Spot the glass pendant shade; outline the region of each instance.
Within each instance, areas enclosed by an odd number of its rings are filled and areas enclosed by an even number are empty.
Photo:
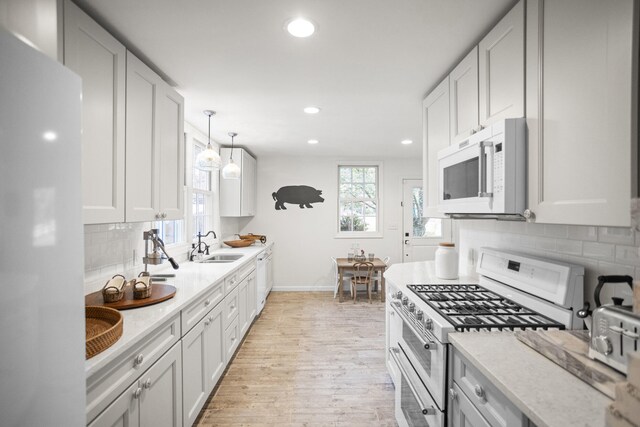
[[[205,171],[210,172],[214,170],[219,169],[221,165],[221,158],[217,151],[213,147],[210,141],[211,116],[215,115],[215,112],[210,110],[205,110],[204,114],[208,116],[208,136],[206,149],[202,151],[196,156],[195,165],[196,168]]]
[[[222,170],[222,175],[223,179],[239,179],[241,176],[241,168],[234,162],[233,157],[234,137],[237,136],[237,133],[232,132],[228,134],[232,137],[232,142],[229,162]]]
[[[231,157],[228,164],[224,167],[222,171],[222,175],[224,179],[239,179],[241,175],[241,171],[240,167],[236,164],[232,158]]]

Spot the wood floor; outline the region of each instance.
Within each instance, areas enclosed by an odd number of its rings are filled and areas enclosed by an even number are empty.
[[[254,324],[218,387],[203,409],[196,423],[197,426],[353,426],[396,426],[394,415],[394,388],[384,362],[384,305],[378,301],[369,304],[364,296],[355,305],[350,301],[339,303],[330,292],[272,292],[261,315]]]

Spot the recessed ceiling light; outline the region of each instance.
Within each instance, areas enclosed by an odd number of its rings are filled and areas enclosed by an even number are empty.
[[[292,36],[300,38],[308,37],[312,35],[315,31],[315,25],[310,21],[306,19],[302,18],[293,19],[286,24],[286,29]]]
[[[314,106],[304,107],[303,111],[308,114],[316,114],[320,112],[322,110],[318,107]]]
[[[44,132],[42,136],[45,141],[51,142],[56,140],[57,139],[57,135],[55,132],[51,131],[46,131],[48,132]]]
[[[314,145],[319,143],[319,141],[315,139],[311,139],[307,141],[308,143],[309,144]]]
[[[401,144],[405,145],[409,145],[413,143],[413,141],[408,139],[406,139],[401,141]]]

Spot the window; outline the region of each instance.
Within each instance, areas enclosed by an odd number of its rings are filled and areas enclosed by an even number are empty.
[[[212,173],[200,170],[194,167],[192,169],[192,194],[191,201],[192,229],[192,237],[196,239],[198,232],[204,234],[212,228],[213,193],[212,188]],[[205,149],[205,145],[199,142],[194,139],[193,147],[192,164],[195,165],[195,160],[198,154]]]
[[[160,237],[166,245],[189,244],[192,239],[196,238],[198,232],[205,233],[213,228],[213,205],[214,192],[213,177],[211,172],[202,171],[194,167],[196,155],[205,149],[205,143],[199,141],[196,137],[196,131],[185,135],[185,211],[184,220],[168,221],[158,221],[153,223],[153,227],[159,229]]]
[[[338,165],[339,188],[338,205],[339,213],[338,218],[338,234],[344,236],[353,235],[364,236],[368,234],[379,236],[380,226],[379,210],[380,202],[380,192],[379,185],[381,164],[363,164],[345,165]]]
[[[412,198],[413,236],[411,237],[426,238],[440,238],[443,236],[442,225],[442,220],[437,218],[427,218],[423,217],[424,195],[423,187],[412,187]]]

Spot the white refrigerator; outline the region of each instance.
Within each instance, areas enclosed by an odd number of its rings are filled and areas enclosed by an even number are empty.
[[[28,46],[0,28],[0,425],[4,427],[17,426],[85,426],[84,311],[83,282],[83,232],[81,206],[81,82],[79,77],[63,66]]]

